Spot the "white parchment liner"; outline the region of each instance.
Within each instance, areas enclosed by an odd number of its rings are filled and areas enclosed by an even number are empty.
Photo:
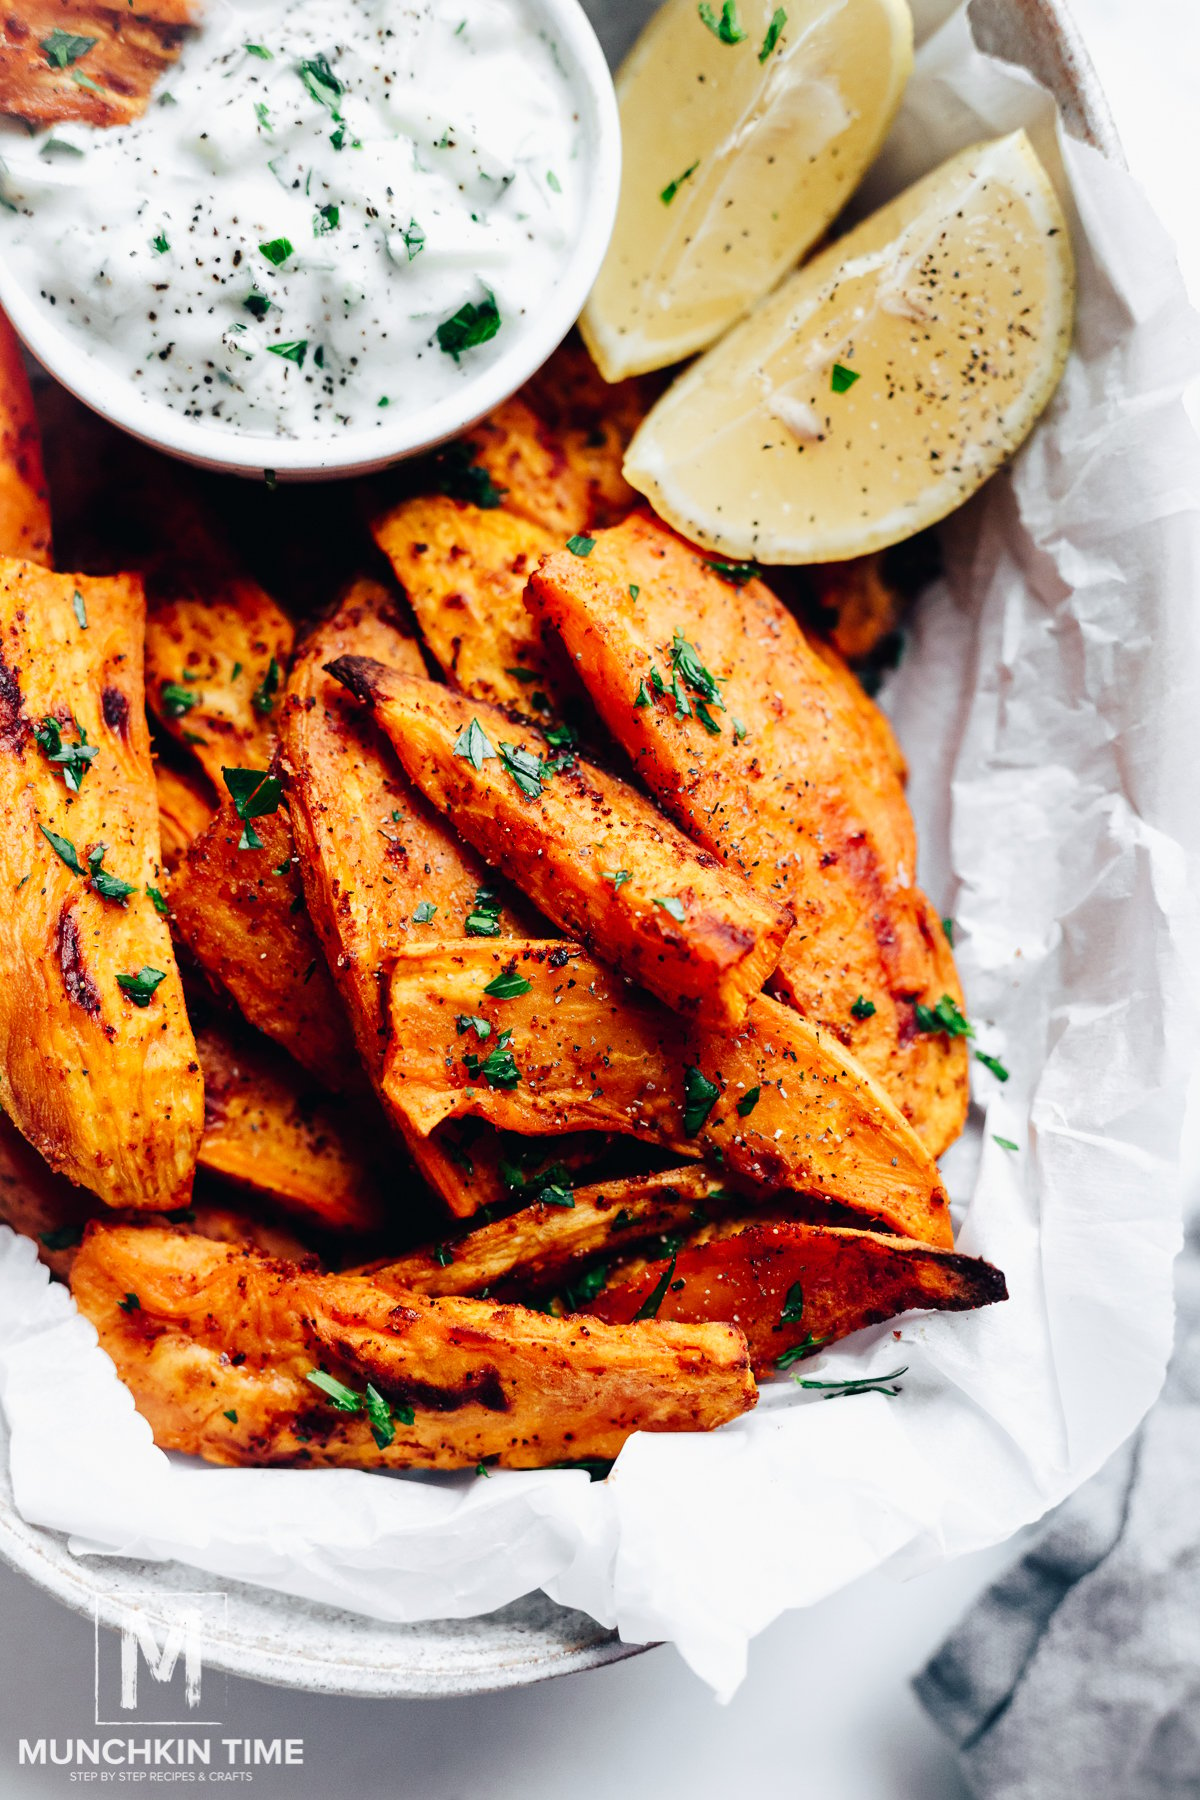
[[[1013,1296],[1003,1307],[865,1332],[821,1359],[829,1377],[909,1367],[901,1396],[827,1404],[784,1383],[766,1388],[756,1413],[709,1437],[635,1436],[604,1485],[568,1471],[420,1480],[343,1472],[217,1470],[160,1452],[66,1291],[48,1283],[30,1244],[0,1228],[0,1393],[9,1423],[15,1500],[24,1519],[70,1533],[75,1551],[169,1559],[394,1621],[473,1616],[539,1587],[637,1640],[668,1639],[723,1697],[743,1678],[748,1640],[787,1607],[809,1604],[884,1561],[903,1573],[1003,1538],[1070,1492],[1126,1436],[1157,1395],[1171,1341],[1170,1263],[1180,1234],[1177,1156],[1188,1076],[1200,1058],[1200,606],[1200,454],[1180,396],[1199,363],[1197,331],[1166,239],[1130,177],[1057,131],[1051,104],[1026,76],[978,55],[960,12],[926,46],[871,197],[895,190],[967,143],[1025,124],[1071,205],[1080,281],[1077,344],[1056,402],[1015,464],[946,529],[947,577],[923,602],[889,700],[911,760],[925,887],[957,922],[960,966],[981,1042],[1013,1071],[1005,1087],[975,1064],[976,1128],[945,1160],[965,1248],[1003,1267]]]

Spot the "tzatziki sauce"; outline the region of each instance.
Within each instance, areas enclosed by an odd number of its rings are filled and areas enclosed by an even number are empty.
[[[586,199],[580,125],[566,74],[524,0],[207,0],[200,25],[136,122],[110,130],[65,123],[31,136],[16,123],[0,127],[0,254],[22,287],[119,376],[192,420],[233,433],[296,439],[370,427],[442,399],[503,351],[551,292],[575,245]]]

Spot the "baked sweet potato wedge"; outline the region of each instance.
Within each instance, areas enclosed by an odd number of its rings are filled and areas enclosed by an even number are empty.
[[[842,656],[851,661],[867,658],[899,624],[906,597],[887,574],[887,553],[882,551],[834,564],[812,565],[805,571],[817,605],[831,616],[830,635],[833,644]]]
[[[911,1310],[971,1310],[1008,1298],[1003,1274],[984,1260],[886,1234],[794,1222],[726,1220],[703,1242],[686,1245],[673,1258],[651,1260],[624,1280],[619,1276],[581,1309],[613,1323],[632,1320],[666,1282],[654,1314],[658,1319],[694,1322],[734,1318],[746,1335],[756,1375],[770,1373],[784,1355],[785,1367],[811,1338],[812,1349]]]
[[[485,509],[440,495],[409,498],[374,522],[374,536],[404,589],[428,648],[450,681],[466,694],[527,713],[564,718],[579,692],[563,656],[546,651],[537,624],[523,602],[526,582],[542,556],[561,546],[563,539],[506,509]],[[408,672],[425,673],[419,665]]]
[[[54,1169],[98,1194],[108,1205],[159,1208],[181,1206],[189,1196],[202,1126],[202,1081],[169,933],[148,892],[161,878],[157,805],[142,694],[142,590],[138,579],[56,575],[33,563],[0,559],[0,893],[0,1105]]]
[[[162,1447],[192,1452],[212,1462],[382,1468],[471,1468],[483,1461],[514,1467],[540,1467],[562,1460],[613,1458],[634,1430],[707,1430],[753,1406],[756,1393],[741,1332],[729,1325],[607,1325],[583,1318],[559,1319],[487,1301],[394,1294],[363,1279],[324,1274],[177,1233],[91,1227],[71,1272],[72,1292]]]
[[[205,973],[234,1000],[242,1015],[327,1086],[340,1090],[355,1084],[359,1071],[348,1021],[305,906],[290,822],[281,800],[271,813],[257,815],[249,822],[255,841],[248,844],[247,822],[239,816],[234,799],[227,795],[207,828],[195,840],[172,876],[170,904],[175,928]]]
[[[563,640],[601,715],[652,791],[694,839],[773,897],[792,904],[798,922],[771,987],[839,1040],[877,1077],[936,1154],[962,1129],[967,1101],[966,1046],[940,1030],[922,1031],[917,1006],[936,1008],[944,994],[959,1008],[962,998],[946,937],[926,898],[913,883],[917,851],[912,822],[896,773],[860,721],[860,705],[847,699],[843,680],[812,647],[793,618],[763,583],[736,570],[717,573],[710,559],[643,512],[600,536],[587,559],[560,553],[546,559],[529,583],[530,605]],[[725,710],[709,718],[682,715],[669,686],[691,657],[700,663]]]
[[[945,1245],[952,1241],[945,1191],[931,1155],[879,1086],[836,1042],[793,1010],[763,996],[753,1001],[737,1032],[712,1031],[687,1023],[570,944],[512,943],[442,946],[399,953],[390,990],[395,1035],[384,1076],[384,1093],[398,1115],[424,1133],[454,1116],[476,1116],[513,1132],[610,1129],[689,1154],[720,1153],[723,1167],[754,1182],[829,1199],[907,1236]]]
[[[136,0],[136,4],[102,6],[74,0],[22,0],[21,6],[8,11],[0,28],[0,110],[40,127],[73,120],[104,127],[129,123],[143,112],[157,80],[179,55],[187,26],[196,20],[196,0]]]
[[[548,918],[675,1008],[713,1025],[736,1026],[776,965],[792,923],[791,913],[699,849],[627,783],[572,755],[563,758],[531,724],[419,678],[399,674],[365,658],[349,656],[330,663],[329,671],[372,709],[414,783],[493,867],[504,870]]]
[[[0,554],[49,566],[53,565],[51,525],[47,486],[43,466],[39,427],[19,342],[4,314],[0,312]]]
[[[490,872],[410,783],[386,738],[369,714],[325,670],[324,664],[343,654],[360,653],[403,671],[423,671],[420,653],[386,589],[367,579],[353,583],[332,617],[314,631],[295,658],[280,725],[297,857],[312,922],[342,997],[366,1071],[378,1084],[390,1029],[386,979],[396,951],[404,942],[451,939],[472,931],[495,937],[531,933],[538,923],[527,909],[516,910]],[[486,1130],[469,1144],[461,1126],[452,1122],[428,1139],[409,1133],[409,1149],[424,1176],[458,1217],[503,1198],[498,1145]]]
[[[195,840],[211,822],[216,809],[211,791],[202,777],[190,775],[160,760],[155,760],[154,770],[163,865],[168,870],[173,869]]]
[[[205,1082],[205,1128],[199,1156],[200,1166],[269,1197],[285,1211],[322,1230],[340,1232],[377,1230],[388,1216],[371,1163],[372,1131],[368,1119],[313,1087],[296,1065],[264,1040],[213,1023],[198,1029],[196,1040]]]

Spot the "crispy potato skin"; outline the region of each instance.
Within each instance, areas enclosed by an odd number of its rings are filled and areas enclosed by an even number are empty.
[[[468,943],[400,953],[393,968],[391,999],[396,1036],[385,1071],[384,1092],[391,1105],[419,1131],[429,1132],[449,1117],[470,1115],[515,1132],[612,1129],[694,1155],[717,1149],[730,1171],[764,1185],[820,1196],[921,1241],[952,1244],[946,1196],[934,1160],[879,1086],[835,1042],[792,1010],[763,996],[754,1001],[736,1034],[689,1026],[571,945]],[[691,1132],[684,1128],[685,1079],[690,1067],[720,1089],[710,1112]],[[470,1070],[467,1055],[484,1060],[506,1031],[518,1078],[502,1070],[501,1086]],[[496,975],[512,968],[530,982],[529,992],[495,1001],[483,991]],[[458,1017],[487,1019],[492,1034],[480,1044],[474,1029],[459,1033]],[[759,1096],[744,1117],[737,1110],[755,1088]]]
[[[466,694],[526,713],[543,712],[562,718],[578,689],[560,652],[548,652],[523,599],[526,582],[542,556],[560,547],[560,537],[506,509],[486,509],[437,494],[408,499],[374,522],[374,535],[406,593],[426,643],[450,682]],[[418,665],[409,672],[419,675],[425,671]]]
[[[192,1237],[154,1230],[108,1230],[91,1227],[71,1272],[72,1290],[162,1447],[190,1451],[216,1463],[401,1468],[469,1468],[484,1460],[515,1468],[614,1456],[634,1430],[707,1430],[748,1410],[757,1398],[743,1337],[732,1325],[606,1325],[577,1316],[566,1320],[479,1300],[396,1296],[363,1279],[322,1274]],[[378,1449],[364,1415],[338,1412],[306,1378],[319,1366],[362,1394],[369,1381],[393,1408],[412,1407],[415,1423],[396,1422],[394,1442]]]
[[[671,1281],[655,1317],[690,1322],[735,1318],[746,1334],[756,1375],[772,1373],[780,1354],[812,1336],[829,1342],[912,1310],[970,1310],[1008,1298],[1003,1274],[985,1261],[894,1236],[812,1224],[731,1220],[706,1242],[685,1247],[678,1253]],[[585,1310],[611,1322],[629,1321],[649,1298],[670,1263],[665,1258],[644,1265],[636,1277],[605,1288]],[[790,1293],[798,1285],[804,1298],[800,1320],[784,1323],[782,1317]]]
[[[47,486],[43,466],[39,428],[19,343],[5,316],[0,312],[0,554],[52,566],[52,535]]]
[[[365,578],[352,585],[335,612],[303,645],[293,667],[280,724],[292,826],[311,919],[347,1010],[362,1061],[373,1081],[380,1082],[388,1033],[387,976],[395,953],[404,943],[460,936],[480,888],[500,889],[490,872],[413,787],[373,718],[323,668],[328,661],[345,654],[367,655],[405,672],[423,672],[421,655],[384,587]],[[452,1123],[428,1139],[408,1132],[409,1149],[422,1173],[458,1217],[503,1197],[497,1145],[486,1134],[468,1148],[461,1127]],[[537,929],[533,916],[505,902],[496,922],[503,937]],[[433,920],[420,924],[413,916],[422,901],[436,908]]]
[[[197,1032],[197,1046],[205,1080],[205,1129],[200,1154],[200,1166],[266,1195],[297,1218],[325,1230],[370,1232],[382,1226],[387,1215],[368,1156],[372,1135],[369,1121],[314,1088],[292,1061],[253,1034],[211,1024]]]
[[[399,675],[365,659],[347,657],[330,664],[328,669],[371,706],[413,781],[493,866],[507,872],[547,917],[671,1005],[713,1026],[736,1026],[777,963],[793,919],[789,911],[761,895],[678,831],[630,786],[580,758],[545,781],[539,798],[524,795],[496,752],[511,742],[546,759],[556,753],[528,723],[415,677]],[[473,719],[479,722],[494,752],[477,768],[454,748]],[[678,921],[660,899],[682,908],[685,917]],[[630,879],[616,884],[610,871],[626,871]]]
[[[51,574],[36,564],[0,559],[0,888],[7,896],[0,918],[0,1104],[53,1168],[117,1206],[172,1208],[187,1202],[202,1128],[202,1081],[168,930],[144,890],[161,876],[157,807],[142,696],[142,590],[135,577],[97,579]],[[47,715],[59,722],[68,743],[80,725],[98,751],[74,795],[33,735]],[[125,904],[102,898],[90,879],[72,872],[50,846],[41,826],[71,841],[82,866],[98,844],[107,846],[104,871],[135,885]],[[165,974],[145,1008],[135,1004],[118,985],[117,974],[133,975],[147,965]],[[86,608],[87,630],[80,627],[73,604],[78,591]]]
[[[19,10],[6,16],[0,36],[0,112],[12,114],[38,127],[68,121],[80,121],[101,127],[126,124],[143,113],[157,79],[178,58],[187,25],[194,23],[198,12],[193,0],[138,0],[137,8],[88,4],[75,0],[24,0]],[[55,29],[98,40],[85,56],[82,71],[95,86],[83,87],[71,80],[72,68],[55,69],[40,47]]]
[[[641,512],[599,538],[587,559],[556,553],[533,575],[527,595],[534,610],[562,639],[602,716],[650,788],[694,838],[763,889],[794,906],[797,925],[772,986],[802,1012],[829,1030],[879,1079],[936,1155],[960,1133],[968,1104],[965,1044],[940,1034],[917,1034],[913,1003],[963,998],[940,923],[913,880],[916,834],[896,772],[861,725],[862,703],[847,701],[844,680],[813,648],[794,619],[760,581],[735,587],[712,572],[699,551]],[[632,697],[653,663],[661,666],[676,631],[694,643],[720,682],[727,709],[720,736],[709,736],[695,720],[677,720],[667,699],[635,708]],[[875,1011],[863,1020],[851,1011],[860,995]],[[746,730],[735,742],[734,719]]]
[[[650,1175],[635,1176],[574,1189],[572,1208],[539,1202],[486,1224],[447,1245],[427,1246],[364,1270],[377,1285],[395,1292],[416,1291],[432,1295],[477,1293],[504,1283],[540,1289],[557,1283],[575,1262],[693,1221],[696,1209],[724,1184],[703,1165],[688,1165]]]
[[[354,1085],[358,1070],[350,1028],[304,903],[290,823],[284,808],[253,822],[263,848],[239,850],[242,824],[227,797],[204,832],[195,840],[171,880],[171,910],[176,929],[207,975],[231,996],[246,1019],[292,1055],[298,1063],[326,1085],[341,1090]]]
[[[156,759],[154,769],[163,864],[168,871],[174,868],[191,845],[210,823],[216,809],[212,792],[201,777],[190,775]]]

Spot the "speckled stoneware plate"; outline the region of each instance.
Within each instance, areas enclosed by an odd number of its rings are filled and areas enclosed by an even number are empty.
[[[204,1587],[228,1594],[227,1622],[220,1632],[206,1633],[206,1662],[231,1674],[324,1693],[403,1698],[449,1697],[503,1689],[600,1666],[638,1653],[642,1647],[624,1644],[585,1615],[559,1607],[538,1593],[481,1618],[396,1626],[205,1574]],[[8,1474],[7,1432],[0,1417],[0,1556],[74,1610],[111,1624],[135,1611],[161,1627],[166,1620],[155,1612],[155,1597],[196,1588],[196,1572],[180,1565],[102,1558],[75,1559],[62,1535],[29,1526],[16,1514]],[[1070,15],[1060,0],[971,0],[971,16],[978,40],[989,52],[1024,66],[1055,95],[1068,131],[1118,160],[1122,154],[1102,91]],[[651,0],[587,0],[586,9],[613,64],[617,61],[652,9]],[[953,9],[939,0],[915,0],[914,10],[923,25]]]

